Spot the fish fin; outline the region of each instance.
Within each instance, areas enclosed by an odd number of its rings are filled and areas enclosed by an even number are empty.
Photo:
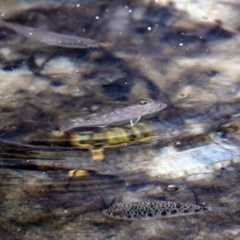
[[[134,124],[138,123],[141,118],[141,115],[140,117],[132,119],[130,121],[131,126],[136,125]]]
[[[97,127],[103,128],[111,124],[109,123],[104,125],[100,125]]]
[[[67,120],[64,120],[60,121],[58,125],[59,125],[59,129],[58,127],[60,133],[62,133],[68,130],[69,126],[69,122]]]
[[[64,121],[59,122],[59,131],[62,132],[66,132],[72,129],[83,127],[85,127],[84,122],[78,121],[66,120],[62,120]]]
[[[91,154],[92,156],[92,160],[96,161],[100,161],[104,159],[105,155],[104,157],[104,149],[102,148],[99,148],[95,149],[90,149]]]

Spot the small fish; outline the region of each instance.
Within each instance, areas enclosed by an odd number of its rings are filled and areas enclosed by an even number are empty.
[[[60,131],[63,132],[76,128],[85,127],[104,127],[108,125],[113,123],[117,123],[130,120],[131,126],[132,126],[138,122],[141,118],[143,116],[155,113],[160,111],[165,108],[166,108],[166,104],[159,101],[155,101],[151,99],[147,100],[142,100],[137,103],[139,104],[132,105],[124,108],[116,109],[116,110],[106,114],[92,118],[83,122],[78,122],[68,121],[64,123],[62,123],[60,127]]]
[[[48,31],[44,31],[36,28],[27,27],[22,25],[10,23],[0,20],[0,27],[4,27],[12,30],[16,32],[24,37],[52,46],[57,46],[67,48],[80,48],[78,49],[85,48],[92,48],[103,47],[108,45],[108,43],[102,43],[95,40],[80,37],[57,33]]]
[[[203,206],[193,204],[189,203],[179,203],[167,201],[137,201],[135,202],[119,202],[115,203],[109,208],[103,211],[103,214],[109,217],[117,219],[129,220],[150,219],[166,218],[186,215],[193,214],[201,212],[208,211],[209,209]]]
[[[77,130],[70,132],[59,134],[59,132],[53,132],[53,138],[50,144],[55,144],[59,146],[67,146],[65,147],[71,146],[76,147],[80,149],[86,149],[90,150],[92,156],[92,160],[104,160],[104,149],[127,144],[128,143],[141,142],[145,142],[151,140],[155,137],[154,132],[150,129],[148,125],[144,123],[138,123],[131,127],[129,125],[121,127],[111,127],[106,129],[98,128],[93,131],[85,130],[80,130],[82,131]],[[37,143],[36,141],[32,140],[31,143]]]

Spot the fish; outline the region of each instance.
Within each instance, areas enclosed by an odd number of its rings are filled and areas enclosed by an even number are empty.
[[[73,129],[83,127],[105,127],[109,125],[114,123],[118,123],[126,121],[130,121],[131,126],[135,125],[141,118],[141,117],[158,112],[162,110],[168,106],[164,103],[160,101],[157,101],[150,99],[148,100],[142,100],[140,101],[136,104],[122,108],[117,109],[109,113],[108,113],[98,116],[92,118],[82,122],[76,121],[66,121],[61,123],[60,126],[60,132],[64,132]]]
[[[128,143],[141,142],[149,141],[155,137],[154,133],[149,127],[146,123],[138,123],[132,127],[128,125],[120,127],[111,127],[106,129],[98,128],[94,129],[94,131],[74,130],[76,131],[60,134],[56,130],[55,134],[53,131],[53,141],[51,141],[51,145],[53,143],[57,145],[75,147],[81,149],[87,149],[91,151],[92,160],[97,160],[97,161],[105,159],[104,153],[104,149],[107,148],[124,145]]]
[[[81,49],[92,48],[105,47],[109,45],[110,45],[110,43],[104,42],[99,42],[95,40],[71,35],[69,35],[41,30],[39,29],[11,23],[0,20],[0,27],[2,27],[10,29],[23,36],[24,37],[40,42],[46,45],[63,47],[66,48],[72,48]]]
[[[202,212],[209,211],[207,207],[195,204],[189,203],[179,203],[171,201],[135,201],[133,202],[117,202],[115,203],[107,209],[103,210],[103,214],[108,217],[115,218],[113,219],[132,220],[157,219],[175,217],[179,216],[183,216],[191,214],[194,214]]]

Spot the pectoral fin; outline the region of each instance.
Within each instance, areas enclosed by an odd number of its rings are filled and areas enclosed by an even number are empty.
[[[141,118],[141,115],[140,117],[132,119],[130,121],[131,126],[136,125],[134,124],[138,123]]]
[[[111,124],[109,123],[108,123],[104,125],[100,125],[96,127],[98,127],[103,128]]]
[[[90,150],[92,156],[92,160],[99,161],[103,160],[104,158],[104,149],[102,148],[93,149],[95,148],[91,149]]]

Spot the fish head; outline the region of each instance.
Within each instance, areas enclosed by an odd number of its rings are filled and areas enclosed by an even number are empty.
[[[160,101],[150,99],[148,100],[140,100],[138,103],[139,108],[143,109],[142,110],[142,115],[145,115],[154,113],[162,110],[167,107],[167,104],[164,103]]]

